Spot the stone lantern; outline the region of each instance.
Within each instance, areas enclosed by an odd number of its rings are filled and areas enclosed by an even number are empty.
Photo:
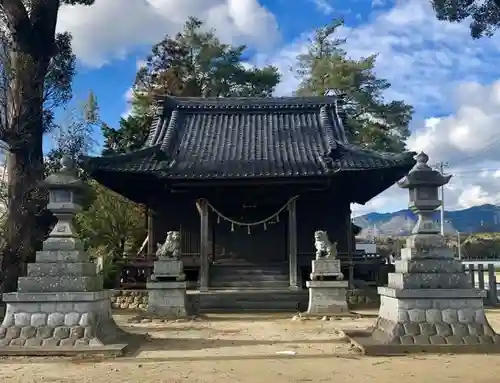
[[[485,315],[483,304],[483,292],[470,285],[470,280],[463,270],[461,262],[455,259],[453,251],[445,245],[444,240],[433,220],[434,211],[441,205],[438,195],[438,188],[449,182],[451,176],[445,176],[428,166],[428,156],[421,152],[416,158],[417,163],[405,178],[397,183],[400,187],[409,190],[409,207],[417,216],[417,223],[401,252],[401,260],[395,261],[395,272],[388,275],[388,286],[378,288],[381,302],[376,326],[370,331],[351,331],[346,333],[366,354],[377,355],[401,354],[414,352],[443,353],[463,352],[480,353],[500,352],[500,337],[494,332]]]
[[[81,193],[84,187],[83,182],[77,177],[72,158],[68,156],[64,156],[61,160],[61,170],[48,176],[43,183],[49,193],[49,202],[46,208],[53,213],[57,220],[55,225],[48,238],[44,243],[44,250],[58,249],[71,250],[83,250],[82,241],[79,239],[73,226],[74,215],[82,209],[79,203],[81,199]]]
[[[436,209],[441,206],[442,202],[438,196],[438,188],[448,183],[452,176],[450,175],[445,176],[430,167],[427,163],[430,158],[423,152],[416,156],[417,163],[414,167],[404,179],[398,182],[398,186],[409,190],[409,207],[418,217],[417,223],[412,232],[422,234],[427,233],[431,234],[438,233],[437,227],[434,222],[433,217]]]
[[[5,316],[0,327],[0,352],[4,355],[45,355],[100,354],[121,355],[126,345],[118,342],[123,333],[116,325],[111,315],[110,292],[103,291],[102,278],[96,274],[96,265],[89,261],[89,255],[84,251],[82,242],[74,230],[72,221],[76,212],[80,210],[79,193],[84,185],[77,176],[71,158],[65,156],[61,161],[62,168],[59,172],[49,175],[42,184],[49,190],[49,202],[47,208],[53,212],[58,221],[43,244],[43,249],[36,252],[36,262],[27,265],[27,276],[18,278],[18,292],[4,293],[2,298],[7,304]]]

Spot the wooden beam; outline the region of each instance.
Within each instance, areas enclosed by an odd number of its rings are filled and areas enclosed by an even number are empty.
[[[289,272],[289,285],[290,289],[297,290],[301,288],[298,278],[297,251],[297,233],[296,210],[296,199],[290,201],[288,205],[288,238]]]
[[[200,213],[200,258],[199,281],[199,287],[200,291],[208,291],[209,279],[209,262],[208,258],[209,254],[209,223],[208,206],[206,201],[201,199],[196,201],[197,208]]]

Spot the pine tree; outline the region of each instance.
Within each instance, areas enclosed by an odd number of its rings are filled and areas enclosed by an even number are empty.
[[[342,25],[342,21],[335,21],[330,24],[317,30],[314,37],[310,42],[308,52],[297,57],[297,73],[301,81],[296,95],[326,95],[333,94],[341,96],[347,116],[347,132],[350,142],[358,144],[369,149],[393,152],[399,152],[405,149],[405,141],[410,133],[408,126],[412,116],[413,108],[402,101],[392,101],[388,102],[384,100],[384,92],[391,87],[390,82],[376,77],[374,70],[376,59],[376,55],[356,60],[349,58],[347,52],[341,48],[346,41],[335,37],[338,28]]]

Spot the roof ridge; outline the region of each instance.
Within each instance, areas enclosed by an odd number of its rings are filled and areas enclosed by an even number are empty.
[[[165,100],[172,108],[185,109],[216,109],[220,108],[227,109],[245,109],[245,110],[258,108],[261,109],[289,109],[320,108],[324,106],[330,106],[335,107],[338,97],[334,96],[321,96],[293,97],[289,96],[285,97],[242,97],[220,98],[184,97],[178,97],[166,96]]]

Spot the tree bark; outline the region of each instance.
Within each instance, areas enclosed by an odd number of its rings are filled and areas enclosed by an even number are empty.
[[[9,145],[10,152],[7,158],[8,200],[5,234],[5,243],[2,262],[2,292],[16,291],[18,276],[23,274],[25,264],[35,253],[39,249],[47,228],[45,209],[46,200],[44,191],[38,186],[43,177],[43,154],[42,150],[43,130],[43,81],[46,71],[46,65],[35,58],[20,54],[12,53],[11,58],[11,64],[15,71],[15,76],[12,80],[9,101],[9,125],[6,140]]]
[[[6,239],[2,262],[3,280],[2,292],[8,292],[15,291],[17,287],[17,278],[23,274],[26,262],[32,260],[36,250],[40,249],[41,243],[45,235],[47,227],[47,216],[44,212],[46,200],[43,191],[39,187],[39,183],[43,178],[43,160],[41,140],[42,136],[41,129],[33,129],[27,145],[12,150],[8,157],[8,200],[6,229],[5,231]],[[33,125],[41,123],[33,120]]]

